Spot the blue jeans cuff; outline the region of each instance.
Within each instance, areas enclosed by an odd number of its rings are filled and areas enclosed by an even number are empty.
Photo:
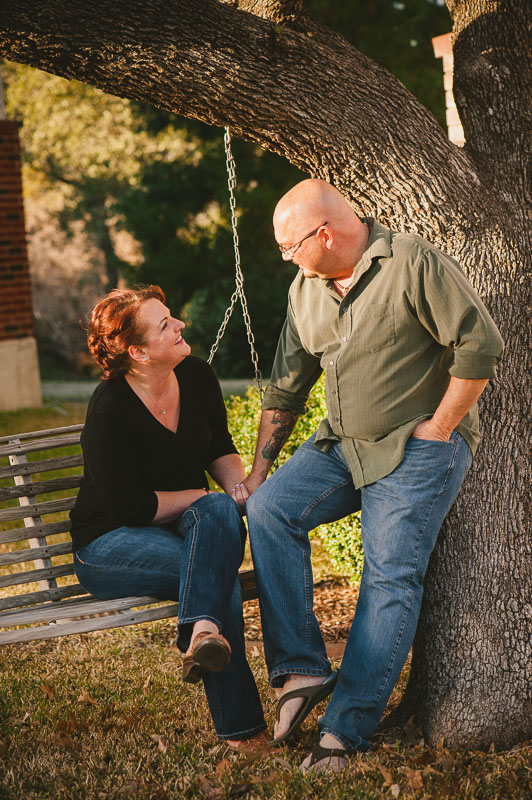
[[[327,733],[333,736],[340,741],[345,748],[350,751],[365,751],[369,749],[370,743],[365,739],[357,735],[350,739],[331,728],[324,727],[322,728],[318,724],[320,737]]]
[[[229,734],[218,735],[218,740],[236,739],[240,739],[244,740],[250,738],[256,734],[266,730],[267,728],[266,722],[262,724],[254,727],[243,731],[239,731]]]
[[[283,668],[272,670],[269,678],[271,687],[276,688],[283,687],[284,681],[280,682],[278,678],[285,678],[290,675],[301,675],[323,677],[327,677],[331,674],[332,670],[330,669],[327,671],[315,669],[311,669],[302,667],[289,667],[283,666]]]

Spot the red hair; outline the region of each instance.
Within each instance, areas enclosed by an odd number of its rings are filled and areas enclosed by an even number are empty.
[[[102,380],[120,377],[128,372],[131,360],[127,349],[131,346],[138,346],[144,344],[144,331],[139,327],[138,316],[142,303],[149,299],[154,298],[165,304],[165,294],[159,286],[152,285],[123,290],[114,289],[94,307],[90,315],[88,327],[88,347],[90,354],[102,371]]]

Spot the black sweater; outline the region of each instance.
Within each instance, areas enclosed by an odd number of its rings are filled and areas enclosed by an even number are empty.
[[[123,526],[143,526],[152,522],[158,507],[155,491],[171,491],[209,487],[204,470],[218,457],[237,452],[227,428],[226,412],[219,383],[212,369],[199,358],[188,356],[175,369],[180,388],[181,404],[178,427],[175,434],[159,423],[123,378],[104,381],[95,389],[88,406],[86,421],[81,440],[84,457],[84,475],[74,508],[71,512],[73,551],[77,550],[110,530]]]

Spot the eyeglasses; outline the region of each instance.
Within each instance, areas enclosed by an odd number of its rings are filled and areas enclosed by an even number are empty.
[[[289,257],[292,257],[303,242],[307,239],[315,235],[319,231],[321,227],[329,223],[326,221],[309,233],[296,243],[289,246],[279,245],[279,250],[283,256],[289,255]]]

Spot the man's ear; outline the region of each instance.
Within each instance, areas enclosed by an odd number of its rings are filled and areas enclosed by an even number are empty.
[[[318,234],[319,237],[324,246],[329,250],[331,249],[334,242],[334,235],[331,229],[327,226],[323,226],[320,230]]]
[[[145,362],[149,360],[149,356],[142,347],[138,346],[132,346],[134,345],[128,347],[128,352],[131,359],[138,362]]]

